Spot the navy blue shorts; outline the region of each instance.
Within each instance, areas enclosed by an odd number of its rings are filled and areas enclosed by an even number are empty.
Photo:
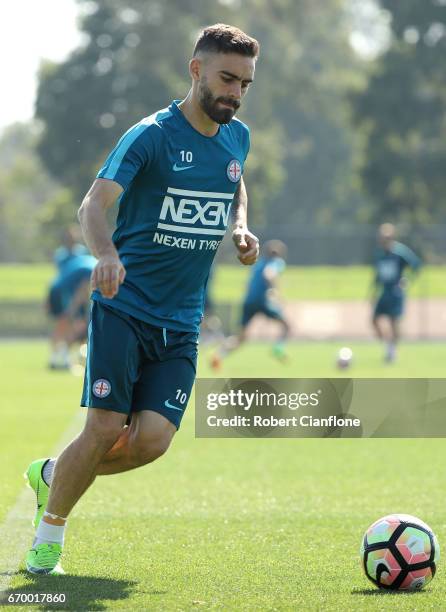
[[[49,314],[54,317],[60,317],[65,311],[67,307],[69,300],[63,292],[58,286],[54,286],[50,288],[48,295],[48,306]]]
[[[244,303],[242,312],[241,323],[242,327],[245,327],[254,316],[259,313],[263,314],[269,318],[280,321],[284,319],[283,313],[281,307],[277,304],[266,301],[257,303]]]
[[[66,315],[70,302],[72,296],[68,296],[61,291],[56,287],[50,290],[48,297],[48,311],[50,316],[57,318]],[[85,304],[80,304],[76,311],[72,316],[75,319],[86,319],[88,315],[88,306]]]
[[[162,414],[178,429],[189,399],[195,378],[198,349],[198,333],[177,331],[156,327],[135,318],[123,312],[93,300],[88,337],[88,351],[81,406],[106,409],[130,415],[141,410],[150,410]]]
[[[399,292],[394,294],[385,292],[384,291],[379,298],[375,306],[374,313],[374,318],[381,316],[387,316],[393,319],[397,319],[402,316],[404,309],[404,296]]]
[[[91,268],[79,268],[67,277],[58,277],[55,282],[51,285],[48,295],[48,309],[51,316],[57,318],[65,314],[69,307],[74,295],[81,284],[89,280],[91,276]],[[75,318],[84,318],[86,315],[85,309],[81,309],[75,314]]]

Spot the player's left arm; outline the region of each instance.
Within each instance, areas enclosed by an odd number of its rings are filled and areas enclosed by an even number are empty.
[[[285,271],[286,265],[285,261],[281,258],[275,257],[266,265],[263,271],[263,276],[270,287],[277,290],[280,275]]]
[[[264,270],[263,271],[263,276],[267,282],[270,287],[277,288],[279,274],[277,270],[272,266],[266,266]]]
[[[77,288],[74,294],[71,299],[66,313],[68,317],[72,320],[76,318],[76,315],[82,305],[88,305],[90,300],[90,295],[91,291],[90,286],[90,279],[87,279],[80,284]]]
[[[377,270],[376,269],[373,271],[373,275],[370,282],[367,293],[367,299],[371,300],[372,302],[376,300],[379,291],[381,287],[380,286]]]
[[[248,200],[246,188],[242,177],[241,176],[239,184],[235,193],[232,208],[233,227],[232,236],[233,241],[238,251],[238,258],[243,265],[252,265],[257,261],[259,253],[259,241],[257,237],[248,230],[247,223],[247,214]]]
[[[278,283],[279,277],[279,272],[274,265],[267,265],[263,271],[263,276],[267,283],[269,288],[266,293],[268,300],[273,302],[277,302],[280,300],[280,296]]]

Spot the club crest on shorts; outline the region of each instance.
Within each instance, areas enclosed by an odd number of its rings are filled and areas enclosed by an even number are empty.
[[[241,164],[238,159],[232,159],[229,163],[227,167],[227,175],[230,180],[235,183],[239,181],[242,173],[242,169]]]
[[[92,388],[93,393],[96,397],[100,398],[104,398],[108,396],[111,392],[111,384],[108,380],[104,379],[98,379],[93,383]]]

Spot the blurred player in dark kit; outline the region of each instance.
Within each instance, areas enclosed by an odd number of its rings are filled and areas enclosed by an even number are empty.
[[[223,359],[247,340],[247,329],[250,322],[256,315],[261,314],[272,320],[277,321],[280,325],[280,334],[273,346],[273,355],[282,361],[286,361],[285,344],[291,327],[285,317],[282,306],[279,300],[278,287],[278,278],[285,269],[286,265],[285,261],[287,250],[286,244],[279,240],[270,240],[264,244],[264,254],[255,265],[252,270],[242,308],[241,327],[239,335],[226,338],[211,359],[211,365],[215,370],[220,367]]]
[[[384,341],[386,345],[385,359],[388,363],[395,362],[397,346],[400,336],[400,321],[404,311],[406,280],[403,276],[404,269],[409,268],[416,274],[421,266],[421,260],[411,249],[395,240],[395,227],[389,223],[384,223],[379,227],[378,236],[379,246],[375,254],[374,265],[375,274],[374,283],[375,292],[380,291],[374,307],[372,322],[378,338]],[[385,321],[388,325],[387,332],[384,325]]]

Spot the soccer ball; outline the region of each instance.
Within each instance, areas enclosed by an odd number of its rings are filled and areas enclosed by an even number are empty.
[[[361,561],[365,574],[377,587],[392,590],[417,590],[422,588],[431,581],[435,573],[440,554],[438,541],[428,525],[414,516],[402,514],[392,514],[379,519],[368,528],[364,535],[360,551]]]
[[[346,369],[350,367],[353,355],[353,354],[352,350],[348,347],[344,347],[339,350],[337,357],[337,362],[336,362],[339,369]]]

